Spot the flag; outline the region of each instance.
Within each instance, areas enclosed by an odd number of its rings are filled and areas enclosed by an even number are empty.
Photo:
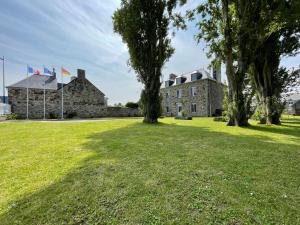
[[[41,74],[39,70],[37,69],[34,73],[34,75],[38,75],[41,76]]]
[[[48,68],[44,67],[44,74],[51,75],[52,75],[52,73]]]
[[[31,74],[33,74],[34,73],[34,69],[32,67],[28,66],[27,68],[27,72]]]
[[[61,71],[63,76],[67,76],[72,74],[67,70],[63,68],[62,69]]]

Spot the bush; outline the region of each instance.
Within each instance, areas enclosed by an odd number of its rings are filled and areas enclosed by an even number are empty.
[[[218,116],[220,117],[215,117],[214,116],[213,121],[218,122],[227,122],[227,121],[224,116]]]
[[[127,102],[125,106],[129,108],[135,109],[139,108],[139,104],[137,103],[131,102]]]
[[[67,119],[71,119],[77,116],[77,113],[75,112],[70,112],[68,113],[67,114]]]
[[[266,124],[266,116],[263,110],[262,106],[258,106],[255,112],[252,117],[253,120],[259,121],[259,124]]]
[[[12,113],[6,116],[7,121],[8,120],[16,120],[20,117],[15,113]]]
[[[52,112],[50,113],[49,114],[49,119],[57,119],[58,117]]]

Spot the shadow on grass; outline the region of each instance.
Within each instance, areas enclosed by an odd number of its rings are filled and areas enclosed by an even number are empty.
[[[263,136],[237,135],[213,131],[203,127],[194,127],[162,124],[155,126],[140,124],[134,124],[128,127],[101,133],[93,134],[82,147],[88,151],[93,151],[94,155],[82,162],[81,166],[65,176],[62,180],[43,189],[12,204],[8,212],[0,216],[0,224],[6,225],[19,224],[94,224],[230,224],[279,223],[296,224],[299,213],[299,204],[296,200],[281,198],[282,193],[287,193],[291,196],[297,195],[299,167],[298,145],[276,143],[273,139]],[[259,128],[261,132],[272,128]],[[295,135],[295,132],[285,131],[290,135]]]

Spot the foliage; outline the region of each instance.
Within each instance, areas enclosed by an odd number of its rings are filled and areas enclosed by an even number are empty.
[[[271,0],[266,2],[256,0],[258,1],[254,1],[258,8],[255,12],[254,10],[256,27],[251,34],[254,44],[252,49],[254,53],[252,61],[254,69],[253,70],[252,77],[262,109],[266,115],[266,124],[279,124],[284,102],[281,99],[282,94],[285,90],[286,87],[293,86],[295,81],[292,72],[290,75],[284,68],[280,67],[280,61],[282,56],[291,55],[295,55],[300,47],[299,39],[300,35],[300,6],[299,1],[294,0],[288,1]]]
[[[116,103],[115,102],[114,107],[123,107],[123,104],[121,103]]]
[[[157,119],[160,114],[160,110],[159,93],[161,84],[160,81],[162,67],[169,59],[174,52],[174,49],[171,45],[171,41],[169,33],[170,22],[179,17],[173,14],[173,9],[177,6],[178,2],[177,0],[150,0],[146,1],[140,0],[121,0],[121,8],[116,11],[113,16],[114,31],[121,35],[123,42],[127,44],[130,56],[129,63],[136,73],[138,80],[144,84],[144,90],[142,91],[141,98],[143,102],[144,122],[149,123],[157,123]]]
[[[140,119],[122,119],[106,121],[75,123],[16,122],[0,123],[0,181],[0,217],[1,225],[24,224],[28,225],[41,224],[49,225],[76,224],[125,224],[168,224],[297,224],[300,211],[299,193],[300,171],[299,157],[300,117],[283,121],[283,126],[267,126],[253,124],[250,128],[228,127],[223,123],[212,122],[212,118],[196,118],[192,121],[168,118],[160,120],[159,125],[154,127],[142,123]]]
[[[11,113],[11,114],[6,115],[6,120],[16,120],[20,117],[15,113]]]
[[[139,107],[139,103],[132,102],[128,102],[124,105],[129,108],[138,109]]]
[[[67,114],[66,118],[69,119],[75,118],[77,115],[77,113],[75,112],[67,112]]]
[[[247,121],[254,111],[251,103],[255,91],[267,117],[267,123],[280,123],[280,116],[283,102],[280,100],[283,90],[282,85],[291,86],[291,80],[282,73],[282,68],[279,68],[281,56],[295,55],[300,47],[299,36],[300,38],[300,4],[298,0],[284,1],[274,0],[266,1],[256,0],[252,1],[240,0],[210,0],[201,4],[193,10],[187,13],[188,19],[195,19],[196,15],[200,17],[199,21],[197,25],[199,29],[197,36],[198,41],[202,39],[206,41],[209,48],[208,57],[216,54],[221,61],[225,62],[228,81],[228,109],[227,114],[229,118],[229,124],[242,125],[247,125]],[[251,74],[252,81],[249,82],[248,74]]]
[[[248,119],[249,103],[245,92],[246,86],[245,79],[251,60],[253,52],[251,51],[253,43],[251,40],[250,35],[255,26],[252,22],[254,18],[253,9],[257,9],[253,1],[237,0],[233,1],[227,0],[211,0],[200,4],[199,6],[187,13],[188,18],[192,20],[199,16],[197,25],[200,32],[196,35],[198,42],[202,39],[206,41],[209,48],[208,56],[217,55],[217,58],[213,61],[213,65],[221,62],[219,61],[225,62],[226,66],[226,72],[228,80],[228,106],[227,115],[229,118],[228,125],[244,126],[248,126]]]

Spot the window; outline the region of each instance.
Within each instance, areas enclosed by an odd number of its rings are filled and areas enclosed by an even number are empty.
[[[166,98],[169,98],[169,92],[166,92],[165,96],[166,94]]]
[[[177,90],[177,98],[181,98],[182,96],[182,89],[178,89],[180,90]]]
[[[196,96],[197,94],[197,88],[195,87],[191,87],[191,94],[192,96]]]
[[[166,112],[169,113],[169,107],[167,105],[166,110]]]
[[[195,103],[192,103],[191,106],[191,111],[192,113],[196,113],[197,112],[197,108]]]
[[[195,71],[197,72],[193,72],[191,75],[191,81],[201,80],[202,76],[203,77],[202,73]]]

